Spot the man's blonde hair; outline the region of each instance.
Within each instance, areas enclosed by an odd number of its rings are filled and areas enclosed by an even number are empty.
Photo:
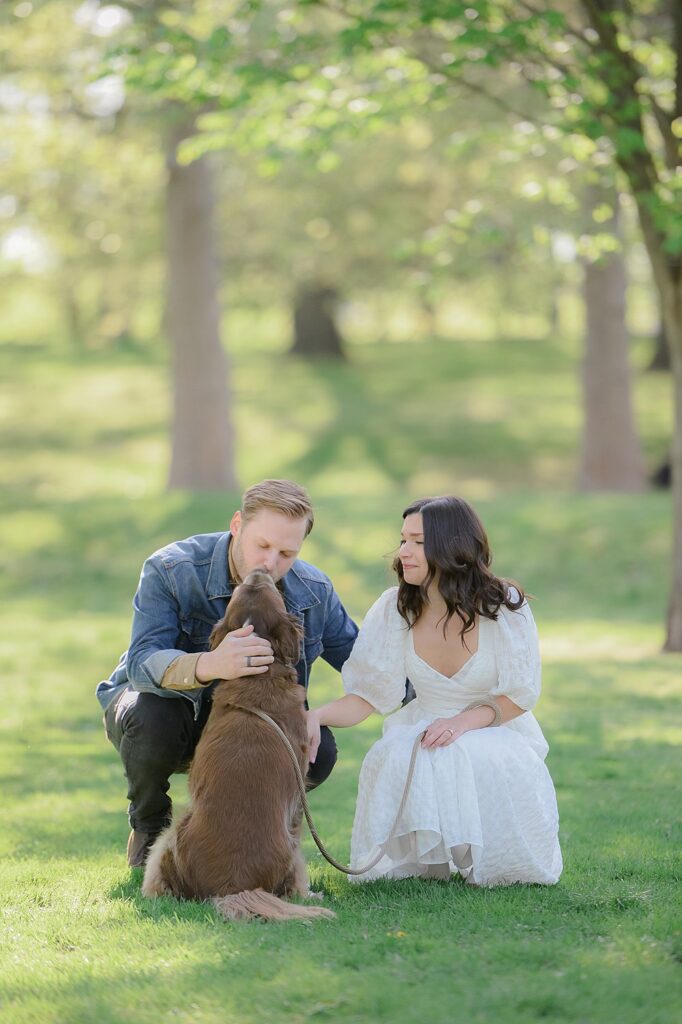
[[[289,480],[283,479],[268,479],[252,486],[243,494],[241,509],[243,520],[247,521],[252,518],[262,509],[270,509],[292,519],[306,518],[307,522],[305,537],[311,532],[314,521],[314,510],[308,494],[302,487]]]

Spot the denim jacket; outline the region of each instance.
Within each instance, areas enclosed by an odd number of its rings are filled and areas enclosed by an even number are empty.
[[[223,532],[195,536],[171,544],[154,553],[144,564],[133,603],[134,612],[130,645],[110,677],[97,686],[97,696],[104,709],[126,687],[173,699],[179,697],[193,701],[197,717],[206,688],[184,691],[161,689],[161,681],[168,667],[180,655],[207,651],[210,632],[216,622],[223,617],[233,589],[228,572],[228,551],[231,535]],[[280,584],[287,609],[303,623],[304,635],[300,659],[296,667],[299,682],[307,688],[313,661],[320,655],[338,671],[350,654],[359,629],[346,612],[328,577],[313,565],[297,559]]]

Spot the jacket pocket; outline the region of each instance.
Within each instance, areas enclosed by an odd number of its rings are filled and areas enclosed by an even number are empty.
[[[209,639],[214,623],[210,623],[203,619],[191,618],[181,619],[181,626],[184,644],[184,649],[191,653],[202,651],[207,651],[209,648]]]

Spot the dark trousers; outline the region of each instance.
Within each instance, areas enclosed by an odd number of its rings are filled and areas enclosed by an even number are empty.
[[[169,698],[129,690],[124,692],[107,707],[103,718],[107,735],[121,756],[128,785],[129,817],[131,828],[155,834],[171,822],[172,802],[168,794],[171,774],[187,771],[210,710],[210,700],[205,696],[199,717],[195,722],[193,706],[184,698]],[[321,742],[315,763],[310,765],[306,783],[308,789],[315,788],[329,776],[337,759],[337,748],[332,732],[323,726]]]

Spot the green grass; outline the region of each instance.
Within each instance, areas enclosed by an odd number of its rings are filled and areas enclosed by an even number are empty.
[[[225,526],[238,495],[165,495],[167,400],[165,366],[148,356],[93,354],[77,362],[46,347],[0,346],[0,504],[3,696],[0,753],[3,819],[0,841],[0,1018],[10,1024],[176,1024],[391,1020],[424,1024],[454,1021],[668,1023],[679,1007],[679,813],[677,797],[681,658],[660,654],[668,580],[671,502],[665,493],[626,497],[573,495],[579,422],[576,354],[570,345],[515,341],[379,345],[354,348],[348,367],[312,366],[241,344],[233,373],[243,483],[268,474],[291,475],[311,488],[319,518],[304,553],[331,574],[350,610],[359,617],[390,579],[389,564],[403,506],[420,493],[450,490],[472,498],[488,526],[499,572],[516,576],[533,594],[544,654],[544,694],[537,713],[551,745],[549,764],[558,792],[565,871],[559,886],[476,891],[460,885],[414,881],[353,886],[326,864],[306,838],[312,881],[338,915],[337,921],[306,925],[225,925],[204,905],[142,900],[139,874],[125,868],[125,788],[117,756],[104,737],[93,689],[126,645],[132,594],[144,555],[168,539]],[[311,799],[319,830],[333,854],[347,858],[359,765],[381,724],[373,720],[339,734],[340,760],[330,780]],[[637,378],[637,411],[649,461],[664,453],[670,422],[669,384],[663,376]],[[338,676],[319,663],[311,687],[315,704],[338,693]],[[186,798],[186,779],[177,778],[172,791],[178,805]]]

